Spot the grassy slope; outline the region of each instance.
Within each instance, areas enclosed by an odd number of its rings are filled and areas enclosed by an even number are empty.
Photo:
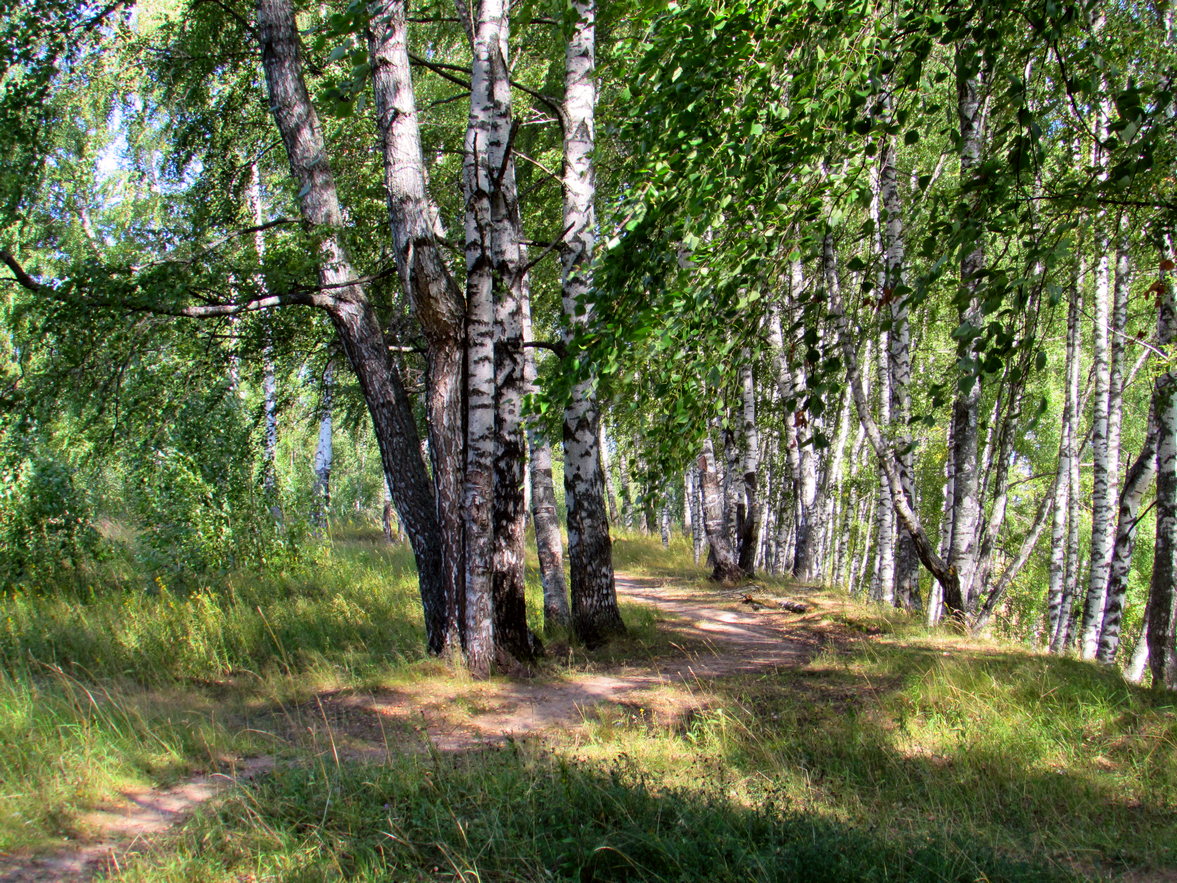
[[[1088,663],[1044,657],[1007,645],[963,641],[831,594],[818,597],[835,642],[803,669],[709,682],[709,699],[686,719],[664,724],[624,704],[601,708],[585,731],[463,756],[418,755],[369,764],[336,763],[329,750],[291,757],[271,778],[204,813],[124,872],[128,879],[484,879],[1028,879],[1177,869],[1177,718],[1172,697],[1156,696]],[[73,601],[10,597],[0,609],[0,795],[0,850],[71,833],[75,811],[127,779],[164,782],[231,752],[274,750],[274,737],[244,730],[274,704],[301,701],[318,689],[438,678],[440,665],[420,658],[420,628],[407,557],[353,539],[279,579],[237,581],[190,597],[123,592]],[[618,544],[619,567],[697,580],[685,550],[629,539]],[[638,640],[621,649],[638,656],[660,646],[647,613]],[[573,665],[606,663],[578,654]]]

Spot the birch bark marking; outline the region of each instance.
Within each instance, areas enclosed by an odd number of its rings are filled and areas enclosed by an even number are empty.
[[[1083,261],[1078,259],[1068,312],[1066,354],[1066,387],[1058,470],[1066,476],[1056,489],[1056,504],[1063,511],[1056,511],[1053,527],[1061,531],[1056,535],[1052,529],[1050,584],[1050,598],[1048,604],[1050,652],[1061,653],[1066,646],[1075,587],[1071,578],[1077,541],[1076,504],[1080,490],[1078,475],[1078,417],[1080,410],[1079,387],[1082,335],[1081,323],[1082,293],[1086,270]]]
[[[896,520],[894,510],[890,503],[890,490],[886,476],[881,474],[877,490],[879,497],[876,512],[876,555],[870,589],[870,599],[891,606],[895,599],[895,536]],[[883,426],[890,426],[892,418],[890,410],[891,400],[888,333],[883,330],[880,335],[878,357],[879,397],[879,423]]]
[[[742,422],[744,437],[743,479],[744,513],[739,532],[737,562],[742,571],[749,577],[753,575],[761,528],[761,513],[758,495],[758,478],[760,463],[760,436],[757,423],[756,408],[756,391],[750,351],[745,350],[743,355],[744,363],[741,368]]]
[[[411,406],[364,288],[358,283],[341,237],[343,218],[317,114],[310,101],[303,77],[299,37],[290,0],[259,0],[257,8],[258,32],[271,111],[282,138],[293,177],[300,188],[300,209],[304,220],[319,233],[319,282],[326,292],[313,295],[310,302],[330,315],[359,383],[372,419],[384,469],[398,513],[415,555],[430,652],[440,652],[444,646],[446,614],[444,573],[434,495],[420,452],[419,441]]]
[[[960,599],[960,585],[958,572],[938,556],[921,523],[918,515],[905,495],[893,450],[889,447],[871,413],[869,401],[863,387],[857,353],[846,326],[840,286],[835,284],[827,292],[830,315],[841,350],[851,392],[862,428],[876,455],[877,462],[887,481],[896,515],[912,535],[921,561],[943,588],[943,595],[954,616],[963,619],[964,609],[951,605],[951,599]],[[827,278],[837,279],[832,235],[826,234],[823,244],[823,261],[827,266]]]
[[[901,198],[898,183],[896,136],[885,136],[880,155],[879,187],[883,213],[884,275],[883,302],[888,305],[891,321],[888,342],[888,360],[890,376],[891,418],[901,481],[909,500],[915,501],[914,455],[910,426],[912,411],[911,391],[911,338],[909,292],[906,283],[904,230]],[[901,523],[897,523],[895,543],[895,593],[897,602],[907,608],[919,608],[919,561],[910,532]],[[886,110],[890,114],[890,99]]]
[[[564,570],[562,538],[558,519],[552,467],[552,448],[547,438],[537,426],[531,424],[527,430],[529,453],[529,476],[531,487],[531,509],[541,576],[545,630],[567,629],[571,623]],[[527,348],[525,352],[525,382],[528,393],[537,391],[537,372],[534,348]],[[530,300],[525,299],[523,305],[523,334],[529,339],[532,335]]]
[[[315,498],[312,522],[321,529],[326,528],[330,503],[330,478],[333,465],[333,422],[334,366],[330,359],[324,370],[321,395],[319,432],[313,461]]]
[[[1106,232],[1106,213],[1101,211],[1095,219],[1095,247],[1097,253],[1093,299],[1093,328],[1092,341],[1094,386],[1092,428],[1093,479],[1089,576],[1080,632],[1080,650],[1082,658],[1095,657],[1103,616],[1113,541],[1112,494],[1115,473],[1111,466],[1109,440],[1109,418],[1111,395],[1111,371],[1109,347],[1110,277],[1109,239]],[[1105,104],[1101,109],[1099,128],[1101,134],[1106,134],[1102,119],[1108,110]],[[1102,166],[1101,150],[1096,146],[1095,166]],[[1100,172],[1100,178],[1106,178],[1106,172]]]
[[[697,461],[697,465],[703,505],[703,518],[705,531],[714,563],[712,579],[725,584],[737,583],[743,575],[729,541],[725,522],[721,490],[716,468],[714,449],[710,434],[704,440],[702,452]]]
[[[1147,434],[1140,453],[1128,470],[1120,495],[1117,528],[1109,574],[1107,593],[1096,659],[1105,664],[1114,663],[1120,640],[1123,609],[1139,520],[1139,509],[1145,493],[1156,473],[1157,459],[1158,426],[1155,411],[1150,409]]]
[[[970,587],[977,562],[976,536],[981,510],[978,489],[978,414],[981,398],[980,375],[975,370],[976,353],[971,341],[964,344],[964,357],[971,367],[955,397],[952,416],[954,480],[952,506],[952,530],[949,549],[949,565],[957,574],[956,586],[945,585],[944,603],[952,610],[963,610],[970,600],[956,587]],[[980,162],[983,125],[982,104],[980,96],[981,74],[974,67],[977,57],[973,47],[966,45],[957,49],[956,73],[961,141],[960,164],[962,181],[971,177]],[[986,263],[981,229],[974,227],[976,240],[961,260],[960,324],[977,328],[981,319],[979,298],[980,274]],[[968,213],[974,216],[977,208],[974,198],[967,207]]]
[[[438,208],[429,196],[407,45],[406,7],[404,0],[378,0],[371,10],[368,34],[378,132],[380,138],[389,217],[398,272],[427,342],[426,410],[446,582],[446,641],[452,651],[457,649],[464,598],[463,456],[464,436],[464,299],[443,257],[437,240],[441,230]]]
[[[463,178],[466,201],[467,309],[467,456],[466,487],[467,659],[475,674],[484,674],[497,662],[530,661],[536,653],[535,639],[527,629],[524,596],[524,539],[522,394],[523,390],[522,304],[526,286],[513,162],[511,156],[512,110],[507,60],[509,28],[507,8],[502,0],[479,2],[474,30],[470,112],[466,136]],[[470,628],[478,630],[477,647],[472,647]],[[480,619],[489,613],[493,625]]]
[[[1153,399],[1158,424],[1156,514],[1156,537],[1148,606],[1147,632],[1148,658],[1154,687],[1177,691],[1177,375],[1171,370],[1157,378],[1154,386]],[[1166,248],[1158,289],[1158,348],[1169,349],[1177,336],[1177,289],[1171,276],[1173,249]]]
[[[577,637],[590,647],[626,630],[617,605],[599,440],[600,415],[592,379],[585,379],[574,385],[565,408],[563,428],[566,497],[573,629]],[[596,84],[595,79],[595,0],[570,0],[565,62],[563,165],[565,246],[561,252],[565,344],[571,343],[576,331],[590,323],[591,262],[595,248],[595,173],[594,169]]]

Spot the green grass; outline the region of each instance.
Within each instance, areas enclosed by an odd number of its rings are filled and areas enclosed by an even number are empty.
[[[279,749],[278,771],[201,813],[121,872],[128,880],[908,880],[1035,880],[1172,874],[1177,861],[1177,699],[1125,684],[1116,672],[1088,663],[928,630],[901,613],[861,605],[832,592],[806,593],[833,642],[803,668],[662,687],[649,701],[608,704],[591,712],[584,729],[560,731],[501,750],[442,756],[400,752],[412,734],[392,729],[387,760],[377,765],[335,761],[332,748],[349,734],[314,701],[316,690],[398,688],[422,679],[441,701],[493,705],[495,682],[470,692],[461,674],[424,657],[410,558],[361,536],[348,536],[287,573],[263,579],[244,575],[191,594],[113,590],[83,598],[13,597],[4,600],[0,689],[0,851],[75,832],[77,811],[127,782],[165,783],[229,755]],[[648,609],[631,608],[631,637],[599,651],[560,648],[543,675],[556,683],[587,669],[648,662],[692,646]],[[623,538],[616,543],[621,570],[706,585],[682,542],[664,552],[657,539]],[[342,729],[308,738],[301,713]],[[805,590],[762,580],[763,590],[796,596]],[[539,624],[537,586],[528,613]]]
[[[0,851],[41,846],[63,836],[77,836],[81,813],[127,785],[165,785],[193,769],[215,766],[222,757],[273,749],[274,741],[246,726],[259,708],[281,706],[320,689],[379,680],[422,661],[423,631],[411,555],[407,549],[355,538],[313,550],[304,561],[279,573],[236,573],[219,584],[179,593],[158,582],[146,591],[141,583],[121,578],[57,596],[15,592],[0,598]]]
[[[194,823],[168,845],[167,853],[133,866],[122,880],[223,880],[562,880],[575,881],[664,880],[746,881],[751,880],[1052,880],[1066,877],[1042,861],[1018,862],[960,838],[911,838],[849,826],[783,805],[771,786],[760,790],[753,805],[730,799],[721,781],[668,790],[649,777],[635,758],[617,758],[610,764],[575,762],[549,752],[511,745],[507,749],[456,756],[405,759],[386,764],[286,768],[247,794],[239,795]]]

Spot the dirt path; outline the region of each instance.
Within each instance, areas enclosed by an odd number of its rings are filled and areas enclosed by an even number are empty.
[[[573,672],[526,681],[468,682],[455,691],[451,681],[444,692],[426,680],[402,689],[372,692],[344,691],[319,695],[301,708],[285,712],[305,744],[319,745],[343,758],[375,758],[409,750],[462,751],[559,729],[562,733],[584,727],[586,717],[605,704],[640,707],[643,713],[666,722],[683,718],[709,702],[707,679],[802,664],[820,643],[805,626],[811,618],[766,609],[758,612],[738,606],[738,595],[695,591],[661,580],[618,575],[617,586],[621,599],[652,605],[668,617],[658,625],[682,639],[684,653],[602,673]],[[71,849],[37,859],[0,858],[0,883],[83,880],[117,865],[119,860],[229,788],[268,772],[275,765],[272,756],[247,759],[229,773],[198,777],[169,789],[122,792],[123,803],[89,813],[81,822],[94,838]],[[421,738],[405,741],[406,730]]]

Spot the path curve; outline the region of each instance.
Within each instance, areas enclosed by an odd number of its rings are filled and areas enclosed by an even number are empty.
[[[789,628],[801,618],[775,611],[756,612],[738,607],[736,593],[694,590],[672,581],[618,574],[616,582],[620,599],[651,605],[669,617],[665,627],[707,648],[687,656],[627,666],[614,673],[576,673],[563,677],[470,684],[484,706],[469,714],[454,716],[452,698],[429,695],[428,685],[376,692],[341,691],[314,697],[313,704],[329,730],[333,724],[356,734],[361,744],[343,749],[341,756],[358,759],[384,756],[389,750],[386,737],[378,748],[373,733],[384,733],[384,722],[413,727],[423,738],[417,750],[464,751],[550,731],[584,726],[586,714],[605,703],[658,705],[654,694],[666,687],[706,688],[706,679],[804,664],[816,647]],[[269,772],[276,763],[271,756],[244,759],[228,772],[196,777],[171,788],[124,791],[121,804],[89,812],[81,821],[84,828],[95,833],[92,840],[44,857],[0,857],[0,883],[85,880],[118,864],[118,860],[190,815],[197,807],[236,786]],[[684,707],[670,709],[671,714],[683,712],[699,696],[689,691]],[[397,750],[414,749],[401,743]]]

